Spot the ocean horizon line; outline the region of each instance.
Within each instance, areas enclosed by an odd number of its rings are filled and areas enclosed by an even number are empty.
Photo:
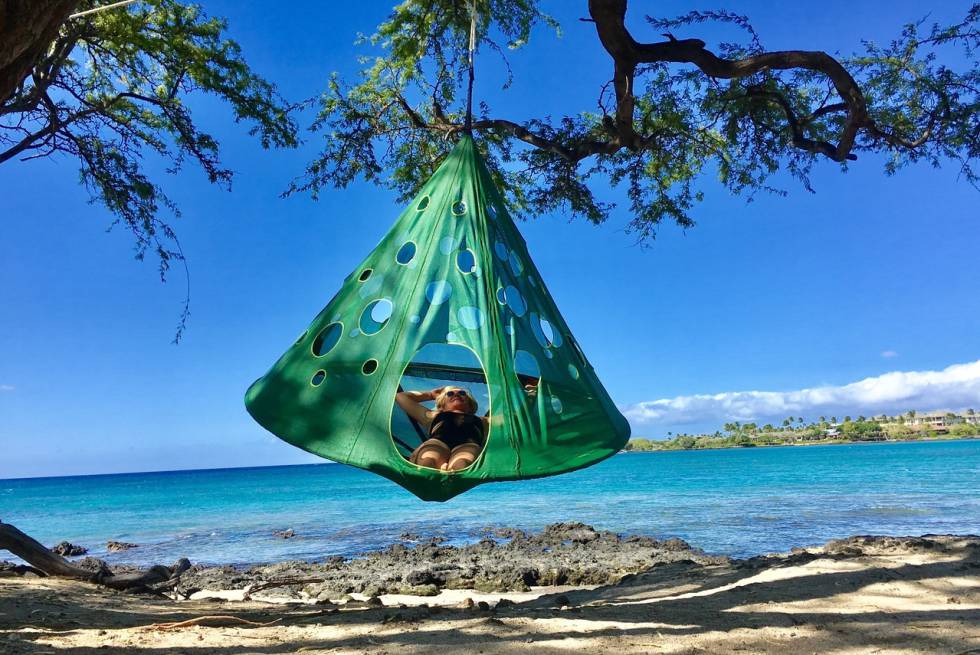
[[[64,475],[49,475],[27,476],[8,478],[0,478],[0,482],[12,482],[28,480],[34,481],[43,480],[63,480],[79,478],[116,477],[181,473],[192,473],[273,469],[292,467],[311,467],[325,465],[334,465],[339,463],[331,460],[325,460],[321,462],[315,462],[287,464],[244,466],[232,466],[208,468],[186,468],[104,473],[87,473]]]
[[[264,470],[273,469],[310,467],[343,464],[332,460],[324,459],[323,461],[302,463],[246,466],[230,466],[207,468],[186,468],[104,473],[85,473],[65,475],[48,475],[9,477],[0,478],[0,483],[7,482],[51,480],[67,480],[79,478],[105,478],[147,475],[157,475],[181,473],[200,473],[230,471]],[[629,454],[634,455],[638,454],[700,452],[732,450],[737,451],[758,448],[768,448],[825,446],[882,445],[900,443],[935,443],[967,441],[976,441],[977,437],[961,437],[950,439],[906,440],[901,439],[878,441],[851,441],[786,444],[756,444],[749,448],[739,447],[712,447],[689,449],[661,449],[645,451],[636,451],[622,450],[613,455]]]

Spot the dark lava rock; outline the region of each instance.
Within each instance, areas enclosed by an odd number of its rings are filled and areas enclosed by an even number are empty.
[[[291,538],[295,536],[294,530],[290,528],[291,529],[274,531],[273,535],[281,538],[286,539]]]
[[[116,541],[108,541],[106,545],[108,552],[116,552],[125,551],[134,548],[138,547],[138,545],[132,543]]]
[[[445,576],[440,575],[430,569],[423,569],[410,572],[404,577],[404,581],[411,585],[441,585],[445,583]]]
[[[85,554],[88,552],[87,548],[73,544],[67,541],[63,541],[50,549],[51,552],[66,557],[76,556]]]
[[[75,566],[87,570],[100,573],[106,573],[110,572],[109,567],[105,561],[94,557],[86,557],[74,563]]]
[[[0,577],[12,577],[31,576],[38,577],[42,575],[41,573],[32,567],[23,565],[14,564],[13,562],[5,561],[0,561]]]
[[[537,585],[598,585],[615,583],[625,575],[642,572],[656,566],[686,561],[701,565],[727,562],[727,558],[707,556],[678,539],[660,541],[647,537],[625,537],[580,523],[562,523],[548,526],[538,534],[503,528],[490,531],[501,540],[487,537],[478,542],[460,547],[441,545],[433,540],[394,544],[382,550],[366,553],[354,558],[331,557],[319,562],[283,562],[240,569],[229,567],[194,567],[182,576],[182,584],[203,589],[237,589],[271,580],[300,579],[306,582],[268,590],[267,594],[294,598],[298,596],[339,599],[345,594],[362,593],[368,596],[399,592],[434,594],[443,589],[474,589],[482,591],[525,591]]]

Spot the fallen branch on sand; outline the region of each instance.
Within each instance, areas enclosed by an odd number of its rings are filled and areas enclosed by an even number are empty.
[[[181,574],[190,568],[190,561],[183,557],[169,567],[158,565],[137,573],[115,574],[105,566],[95,571],[74,565],[62,556],[52,552],[42,544],[13,526],[0,521],[0,550],[7,550],[27,562],[34,569],[46,576],[71,578],[102,585],[117,590],[159,593],[176,585]]]
[[[206,623],[213,624],[225,625],[229,624],[234,625],[246,625],[258,627],[270,626],[283,620],[278,618],[268,622],[257,622],[230,615],[206,615],[178,622],[164,623],[157,623],[144,626],[145,629],[164,630],[178,629],[188,627],[206,624]]]

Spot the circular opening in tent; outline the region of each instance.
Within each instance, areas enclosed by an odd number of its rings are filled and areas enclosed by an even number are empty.
[[[362,373],[365,375],[371,375],[377,370],[378,366],[378,361],[375,359],[368,359],[362,366]]]
[[[452,213],[457,216],[461,216],[465,214],[467,210],[467,206],[465,201],[460,200],[452,205]]]
[[[551,402],[552,408],[556,414],[561,414],[563,411],[563,406],[560,400],[557,396],[551,396]]]
[[[372,269],[368,268],[363,271],[358,278],[360,282],[364,282],[370,278],[372,273]]]
[[[570,376],[574,380],[578,380],[580,376],[578,369],[572,364],[569,364],[567,368]]]
[[[461,251],[457,254],[456,261],[457,266],[462,273],[467,274],[473,273],[476,268],[476,260],[475,255],[472,250],[466,249]]]
[[[536,396],[540,387],[541,371],[540,367],[536,359],[529,353],[523,350],[519,350],[515,353],[514,362],[514,367],[517,379],[526,395],[528,403],[533,405],[536,401]]]
[[[448,411],[457,411],[482,418],[490,418],[491,396],[484,368],[474,351],[462,345],[443,343],[428,343],[418,350],[404,370],[398,388],[406,392],[427,392],[445,387],[450,389],[466,391],[466,400],[458,401],[445,398],[442,407]],[[439,409],[434,399],[418,402],[403,396],[400,403],[396,394],[391,411],[390,433],[393,445],[405,459],[409,459],[421,443],[429,439],[429,427],[425,412]]]
[[[440,305],[448,300],[452,293],[452,288],[450,284],[444,280],[438,280],[428,284],[425,291],[427,300],[433,305]]]
[[[539,321],[541,333],[546,343],[542,344],[546,347],[552,346],[556,347],[560,346],[562,342],[560,333],[556,331],[550,322],[542,318]]]
[[[359,322],[359,326],[361,333],[368,335],[372,335],[381,331],[387,324],[391,316],[393,309],[393,305],[390,299],[384,298],[373,301],[366,306],[361,315]]]
[[[419,202],[417,206],[417,210],[420,211],[426,209],[429,204],[429,200],[430,200],[428,196],[424,196]]]
[[[343,323],[335,322],[325,327],[317,336],[314,340],[312,346],[312,352],[314,356],[320,357],[325,355],[336,346],[342,336],[344,329]]]
[[[318,386],[322,383],[326,376],[326,371],[322,369],[315,372],[311,380],[311,386]]]
[[[496,298],[498,302],[502,305],[506,305],[506,297],[505,290],[502,286],[496,290]]]
[[[514,285],[509,285],[504,289],[506,303],[516,316],[521,317],[526,313],[527,309],[526,303],[520,291]]]
[[[414,242],[408,241],[399,250],[396,256],[397,263],[404,265],[410,263],[415,256],[417,248]]]

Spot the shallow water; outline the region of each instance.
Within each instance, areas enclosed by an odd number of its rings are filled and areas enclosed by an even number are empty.
[[[712,554],[746,556],[814,544],[854,534],[980,533],[980,440],[921,443],[890,443],[621,454],[591,468],[562,476],[529,481],[485,485],[443,504],[423,503],[389,481],[357,469],[334,464],[12,480],[0,480],[0,517],[49,545],[67,539],[112,562],[165,563],[182,556],[201,563],[247,563],[353,554],[386,546],[408,531],[423,536],[445,536],[452,544],[474,541],[486,526],[510,526],[533,530],[557,521],[580,521],[615,532],[682,538]],[[141,547],[107,556],[103,547],[108,539],[136,542]],[[292,528],[298,536],[286,541],[273,535],[272,530]]]

